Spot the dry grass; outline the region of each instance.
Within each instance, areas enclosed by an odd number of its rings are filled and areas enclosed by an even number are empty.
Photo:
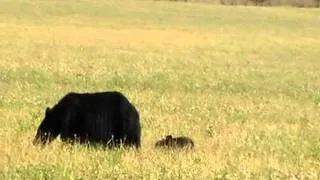
[[[50,1],[0,0],[0,110],[0,179],[214,179],[295,179],[319,179],[320,155],[319,113],[320,103],[319,59],[320,53],[319,17],[320,11],[312,9],[229,7],[215,5],[145,1]],[[78,146],[74,147],[63,146],[59,140],[43,150],[31,144],[37,127],[43,116],[45,107],[52,105],[68,91],[99,91],[103,90],[120,90],[134,102],[140,111],[142,126],[142,151],[124,150],[107,151]],[[191,136],[195,141],[195,148],[192,152],[154,150],[154,142],[167,134]]]

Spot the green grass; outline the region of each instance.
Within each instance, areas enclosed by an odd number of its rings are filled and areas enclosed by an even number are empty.
[[[0,0],[0,172],[0,179],[215,179],[287,179],[294,178],[320,179],[320,173],[320,22],[320,9],[299,9],[284,7],[234,7],[205,4],[156,1],[126,1],[70,0],[66,1],[52,0]],[[81,147],[63,147],[59,139],[44,149],[32,146],[32,141],[38,126],[43,117],[45,108],[54,104],[68,91],[102,91],[105,90],[120,90],[139,108],[142,126],[142,149],[138,152],[131,150],[106,150]],[[195,148],[192,152],[155,150],[154,143],[167,134],[191,136],[195,142]]]

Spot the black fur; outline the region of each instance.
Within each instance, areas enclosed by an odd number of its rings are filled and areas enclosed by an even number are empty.
[[[192,139],[188,137],[184,136],[176,137],[172,137],[172,135],[167,135],[165,138],[160,140],[156,142],[155,147],[158,148],[162,147],[169,148],[185,148],[190,149],[194,148],[194,143]]]
[[[139,149],[141,145],[141,129],[140,125],[139,114],[133,104],[131,104],[125,96],[119,92],[114,91],[112,92],[82,93],[77,93],[71,92],[64,96],[52,109],[48,108],[46,109],[45,116],[38,129],[34,140],[34,144],[44,144],[52,142],[59,134],[62,141],[72,143],[77,142],[82,143],[107,145],[109,147],[122,144],[125,146],[134,146]]]

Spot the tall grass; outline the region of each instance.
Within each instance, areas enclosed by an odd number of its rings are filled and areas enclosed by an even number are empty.
[[[0,0],[0,175],[0,179],[214,179],[295,179],[318,179],[320,163],[320,60],[319,10],[313,9],[231,7],[214,5],[152,1],[80,1]],[[142,131],[142,149],[138,152],[131,150],[107,150],[88,148],[80,146],[70,147],[62,145],[59,139],[44,149],[31,145],[36,129],[43,117],[45,108],[52,105],[67,92],[103,91],[104,90],[120,90],[137,106],[141,115]],[[195,142],[195,149],[191,152],[155,150],[154,142],[167,134],[191,136]]]

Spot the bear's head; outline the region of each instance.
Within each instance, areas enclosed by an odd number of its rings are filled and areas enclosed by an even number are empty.
[[[38,128],[36,135],[33,141],[34,146],[35,145],[39,144],[43,145],[49,143],[50,143],[59,135],[60,131],[60,126],[59,128],[60,123],[56,122],[59,120],[55,117],[57,116],[56,112],[53,111],[53,109],[47,108],[46,108],[45,112],[45,116],[40,125]]]

